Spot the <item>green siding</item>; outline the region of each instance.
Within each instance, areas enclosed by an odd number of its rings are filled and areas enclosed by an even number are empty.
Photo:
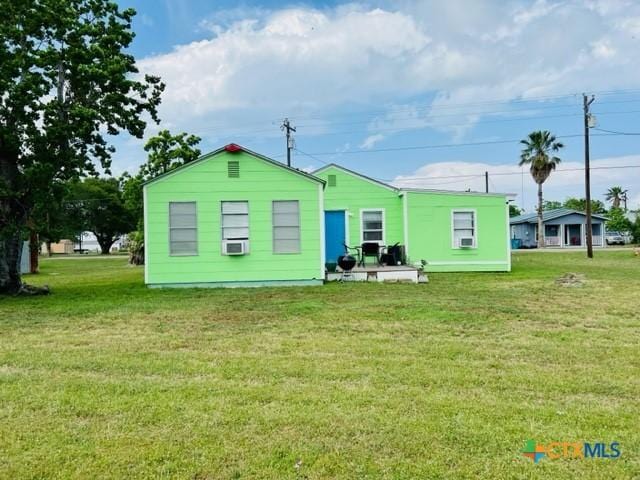
[[[503,196],[424,192],[407,192],[408,236],[409,240],[408,245],[409,255],[412,262],[427,261],[426,271],[510,271],[510,248],[508,244],[508,223],[506,198]],[[454,248],[452,243],[452,210],[476,210],[477,248],[463,249]]]
[[[146,283],[151,285],[174,284],[206,284],[216,282],[249,282],[296,281],[322,279],[321,262],[322,249],[321,212],[322,187],[320,183],[269,163],[245,152],[233,153],[221,152],[145,186],[146,248]],[[197,202],[198,256],[173,256],[169,255],[168,204],[174,201],[193,201]],[[249,201],[249,235],[250,253],[243,256],[226,256],[221,254],[221,201]],[[300,208],[300,254],[273,254],[272,205],[273,200],[298,200]],[[239,178],[229,178],[228,160],[239,162]]]
[[[335,167],[331,166],[314,175],[328,182],[330,175],[335,175],[336,182],[335,186],[327,185],[324,195],[324,210],[348,210],[348,245],[353,246],[358,245],[362,242],[361,237],[361,224],[360,213],[361,209],[384,209],[384,244],[404,243],[402,201],[397,192],[371,181],[349,173]]]

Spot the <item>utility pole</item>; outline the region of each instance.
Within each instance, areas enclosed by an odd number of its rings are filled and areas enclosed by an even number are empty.
[[[584,123],[585,156],[585,190],[586,212],[586,232],[587,254],[588,258],[593,258],[592,227],[591,197],[590,184],[590,168],[589,145],[589,125],[590,117],[589,108],[595,99],[596,98],[592,95],[590,100],[587,95],[583,93]]]
[[[286,131],[287,153],[287,166],[291,167],[291,151],[293,148],[293,139],[290,132],[296,132],[296,128],[291,126],[288,118],[285,118],[281,126],[281,130]]]
[[[489,193],[489,175],[488,171],[485,171],[485,192],[488,193]]]

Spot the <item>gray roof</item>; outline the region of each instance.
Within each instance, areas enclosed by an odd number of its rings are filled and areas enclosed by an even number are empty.
[[[172,175],[184,169],[192,166],[225,151],[230,147],[234,148],[233,152],[237,151],[241,151],[279,167],[312,180],[323,185],[323,186],[327,183],[325,181],[309,173],[289,166],[236,144],[228,144],[213,151],[205,154],[193,161],[157,176],[145,182],[144,185],[148,185],[168,176]]]
[[[386,188],[397,192],[428,193],[453,194],[465,194],[487,196],[497,196],[501,197],[508,196],[514,196],[516,194],[488,192],[465,191],[451,190],[404,187],[398,187],[355,171],[349,169],[335,163],[330,163],[312,172],[313,176],[329,168],[335,168],[341,170],[354,176],[362,178]]]
[[[543,222],[544,222],[573,214],[581,215],[586,217],[586,213],[575,210],[565,208],[556,209],[543,211]],[[537,223],[537,212],[511,217],[510,222],[511,225],[525,223]],[[603,220],[607,220],[607,217],[597,214],[592,214],[592,217],[598,218]]]

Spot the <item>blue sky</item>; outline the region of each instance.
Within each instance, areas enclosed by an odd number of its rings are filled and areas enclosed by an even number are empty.
[[[377,178],[413,186],[459,190],[484,188],[483,171],[489,170],[491,189],[519,194],[516,202],[530,211],[533,207],[535,186],[527,171],[517,167],[520,148],[517,141],[535,129],[547,129],[564,138],[562,172],[555,173],[545,187],[548,200],[583,195],[582,171],[583,145],[582,132],[581,91],[596,93],[593,108],[600,129],[621,132],[640,132],[640,3],[632,1],[478,1],[312,2],[300,3],[268,2],[119,0],[122,6],[133,6],[138,12],[134,25],[137,36],[131,49],[143,71],[160,75],[168,85],[160,111],[162,124],[148,128],[148,137],[161,128],[199,134],[203,152],[234,141],[278,160],[284,160],[285,142],[278,125],[287,116],[297,128],[294,167],[313,169],[333,161]],[[640,165],[640,136],[609,135],[592,129],[593,188],[596,199],[612,184],[630,189],[631,207],[640,207],[640,168],[625,168]],[[112,172],[133,171],[146,159],[142,141],[119,137]]]

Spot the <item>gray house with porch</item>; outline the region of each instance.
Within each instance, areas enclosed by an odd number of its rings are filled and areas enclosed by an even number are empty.
[[[543,212],[544,236],[544,243],[545,247],[565,248],[586,247],[586,213],[562,208]],[[536,247],[538,235],[537,213],[530,213],[510,218],[511,237],[520,248],[529,248]],[[592,214],[592,230],[593,246],[605,247],[605,226],[607,218],[601,215]]]

